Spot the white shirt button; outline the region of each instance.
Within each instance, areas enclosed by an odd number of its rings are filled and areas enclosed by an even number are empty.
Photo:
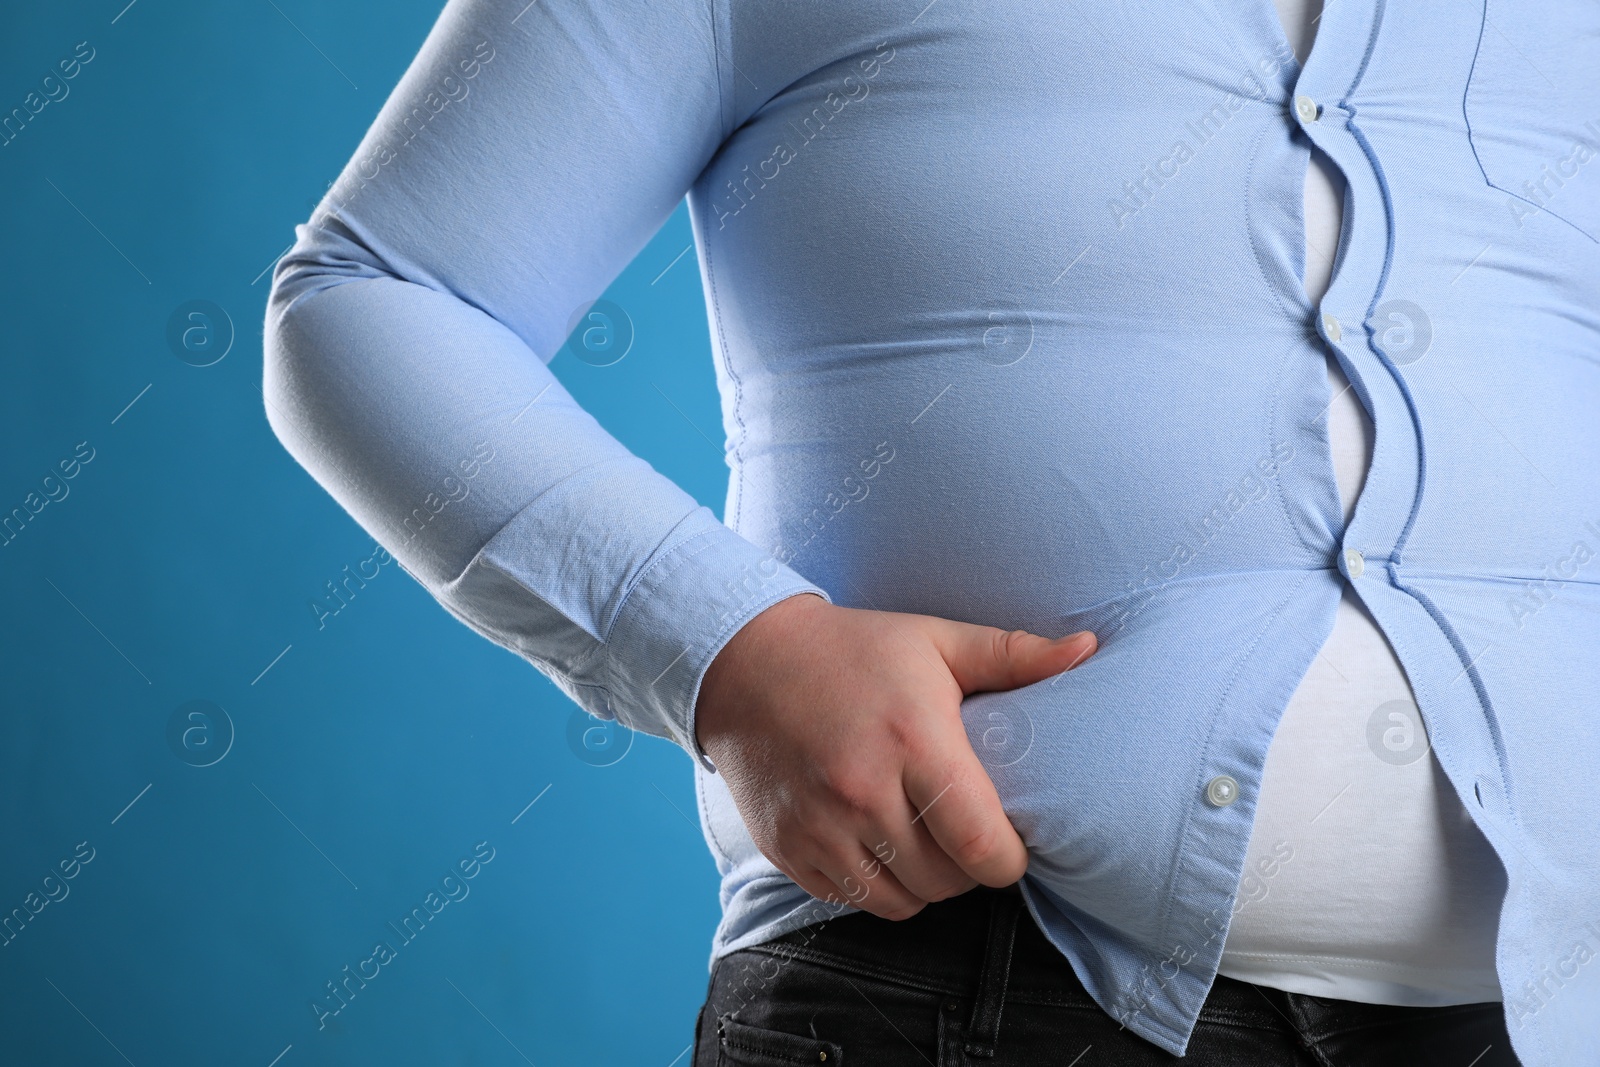
[[[1364,573],[1364,557],[1357,549],[1345,549],[1344,556],[1347,571],[1351,578],[1358,578]]]
[[[1341,338],[1341,330],[1339,322],[1335,316],[1330,313],[1324,313],[1322,317],[1322,322],[1325,333],[1333,341],[1339,341]]]
[[[1296,95],[1295,102],[1296,114],[1302,122],[1307,123],[1317,121],[1319,114],[1319,108],[1316,102],[1307,95]]]
[[[1206,800],[1215,807],[1224,807],[1230,805],[1237,799],[1239,792],[1238,782],[1230,776],[1226,775],[1219,775],[1210,780],[1206,787]]]

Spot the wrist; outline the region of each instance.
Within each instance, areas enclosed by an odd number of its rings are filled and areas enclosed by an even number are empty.
[[[812,612],[831,606],[825,598],[808,591],[780,600],[752,617],[727,641],[708,666],[702,679],[695,707],[695,741],[710,755],[710,745],[731,728],[730,715],[737,708],[748,705],[751,694],[745,680],[759,675],[758,665],[769,660],[773,649],[793,641]]]

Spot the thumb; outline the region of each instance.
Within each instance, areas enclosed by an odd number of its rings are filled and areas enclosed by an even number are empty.
[[[945,620],[949,626],[935,635],[934,640],[955,680],[965,694],[986,691],[1007,690],[1034,683],[1079,665],[1097,649],[1097,638],[1092,631],[1084,630],[1052,640],[1023,630],[1006,630]]]

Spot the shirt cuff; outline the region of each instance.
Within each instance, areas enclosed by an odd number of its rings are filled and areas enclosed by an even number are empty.
[[[767,608],[788,597],[810,592],[830,601],[827,592],[719,522],[706,508],[685,520],[706,526],[661,555],[641,574],[625,598],[605,645],[604,680],[616,718],[631,728],[672,738],[710,772],[717,771],[695,738],[695,707],[704,675],[717,654],[746,623]]]

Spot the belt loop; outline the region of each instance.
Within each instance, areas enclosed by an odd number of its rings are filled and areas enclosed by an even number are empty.
[[[1015,933],[1022,905],[1020,889],[1014,885],[991,893],[989,926],[977,997],[966,1030],[964,1049],[969,1055],[992,1058],[995,1052],[1001,1014],[1004,1003],[1013,951]]]

